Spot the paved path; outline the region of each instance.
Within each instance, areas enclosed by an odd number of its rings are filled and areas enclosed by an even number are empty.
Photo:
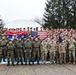
[[[15,65],[17,66],[12,66],[0,65],[0,75],[76,75],[76,65],[69,64],[63,65],[58,64],[54,64],[52,65],[49,64],[45,65],[30,65],[32,66],[28,65],[27,66],[23,65],[17,65],[19,66]]]

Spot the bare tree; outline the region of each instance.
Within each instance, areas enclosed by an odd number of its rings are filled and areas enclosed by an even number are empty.
[[[34,20],[34,21],[42,26],[44,25],[44,22],[42,18],[36,17]]]

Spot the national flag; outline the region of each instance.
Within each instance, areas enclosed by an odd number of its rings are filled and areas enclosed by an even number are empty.
[[[16,35],[17,38],[19,38],[23,35],[25,39],[26,37],[26,31],[17,31],[9,30],[5,33],[7,33],[9,39],[12,40],[14,35]]]
[[[38,31],[38,36],[39,34],[40,39],[42,39],[42,40],[47,37],[48,33],[45,31]]]
[[[48,33],[47,35],[47,32],[43,31],[37,31],[39,32],[33,31],[29,33],[32,35],[30,36],[38,36],[39,35],[40,39],[42,39],[43,40],[46,36],[47,38]]]

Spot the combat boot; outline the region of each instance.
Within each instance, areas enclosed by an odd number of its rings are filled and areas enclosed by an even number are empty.
[[[21,65],[23,65],[23,62],[21,62]]]
[[[1,59],[0,57],[0,61],[1,63]]]
[[[42,64],[44,64],[44,61],[42,61]]]
[[[49,63],[52,64],[52,62]]]
[[[19,65],[19,61],[17,61],[17,65]]]
[[[75,62],[72,63],[75,65]]]
[[[29,65],[31,65],[31,63],[29,61]]]
[[[25,65],[27,65],[27,62],[25,62]]]
[[[21,57],[21,65],[23,65],[23,62]]]
[[[37,61],[38,66],[39,65],[39,61]]]
[[[10,63],[9,60],[7,66],[10,66]]]
[[[5,62],[5,58],[3,58],[3,62]]]
[[[34,66],[34,61],[32,63]]]
[[[12,65],[15,66],[13,61]]]

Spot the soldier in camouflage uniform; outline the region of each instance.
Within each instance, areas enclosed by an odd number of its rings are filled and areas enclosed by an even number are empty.
[[[25,40],[24,35],[22,35],[21,38],[21,39],[24,43]]]
[[[56,56],[57,46],[56,44],[53,39],[52,42],[50,44],[50,48],[49,52],[50,58],[50,64],[55,63],[55,58]]]
[[[27,31],[26,35],[27,37],[30,33],[29,27],[27,27]]]
[[[14,50],[15,48],[14,53],[14,58],[16,62],[17,60],[17,56],[16,45],[17,39],[15,34],[14,37],[13,41],[12,41],[15,46]]]
[[[23,43],[21,39],[22,38],[18,38],[17,43],[16,41],[16,45],[17,57],[17,66],[21,60],[21,62],[22,66],[23,64],[22,60],[23,54]]]
[[[0,46],[0,63],[2,58],[2,50]],[[0,28],[0,41],[2,37],[2,33],[3,33],[1,28]],[[1,46],[1,45],[0,45]]]
[[[9,41],[9,42],[6,46],[7,52],[7,56],[8,62],[7,66],[11,65],[10,64],[10,57],[11,59],[13,67],[14,65],[14,48],[15,48],[13,43],[11,42],[13,41]]]
[[[9,43],[10,39],[9,40],[8,35],[5,35],[5,39],[7,40],[7,43]]]
[[[47,54],[48,50],[47,52],[47,46],[46,39],[42,39],[44,40],[41,42],[41,54],[42,60],[42,64],[46,64]]]
[[[0,41],[2,37],[1,37],[3,33],[1,27],[0,30]]]
[[[27,60],[29,61],[29,65],[31,61],[31,55],[32,47],[32,43],[30,39],[28,37],[24,42],[24,57],[25,65],[27,65]]]
[[[63,40],[62,43],[59,44],[59,58],[61,65],[63,62],[66,63],[66,44]]]
[[[34,65],[34,63],[36,54],[37,54],[37,64],[39,64],[39,54],[40,42],[39,43],[37,36],[33,42],[33,55],[32,60]]]
[[[2,52],[3,61],[5,62],[6,55],[6,51],[7,39],[6,41],[5,36],[2,36],[2,39],[0,40],[0,44]]]
[[[39,46],[39,59],[41,59],[41,48]],[[39,34],[37,37],[40,44],[41,44],[42,40],[40,39]]]
[[[69,58],[70,62],[69,60],[70,63],[72,59],[71,58],[71,53],[73,56],[73,64],[75,64],[75,41],[71,36],[71,39],[69,39]]]

